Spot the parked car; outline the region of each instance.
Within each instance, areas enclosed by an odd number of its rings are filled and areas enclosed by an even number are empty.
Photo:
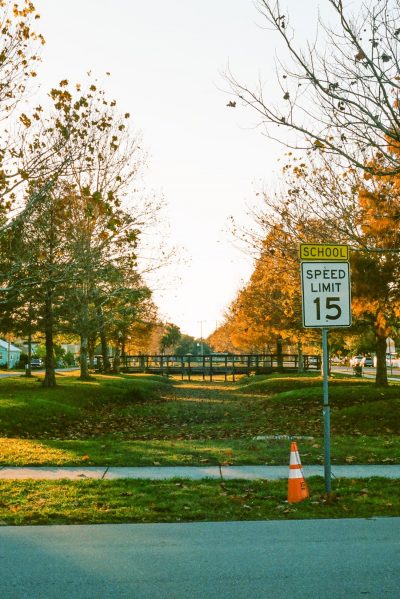
[[[38,358],[32,358],[30,364],[31,368],[41,368],[43,367],[43,363],[42,359]]]
[[[363,366],[364,364],[365,357],[360,355],[355,356],[351,357],[349,363],[350,367]]]
[[[386,355],[386,362],[387,366],[394,368],[400,368],[400,360],[398,357],[392,356],[394,357]]]
[[[368,356],[364,358],[364,364],[363,362],[364,367],[373,367],[374,365],[374,361],[372,357]]]

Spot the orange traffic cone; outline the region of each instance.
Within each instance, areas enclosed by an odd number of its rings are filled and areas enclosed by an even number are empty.
[[[289,478],[288,481],[288,503],[294,503],[302,501],[309,497],[309,493],[304,476],[296,442],[292,442],[290,452]]]

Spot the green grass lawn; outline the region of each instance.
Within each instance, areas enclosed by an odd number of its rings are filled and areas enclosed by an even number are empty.
[[[205,439],[189,440],[118,440],[107,437],[101,437],[97,439],[68,440],[0,438],[0,466],[22,466],[26,465],[45,466],[51,465],[64,466],[159,466],[242,465],[246,464],[259,465],[276,465],[288,463],[290,441],[286,439],[268,439],[260,441],[240,439],[209,440]],[[360,436],[334,435],[331,440],[332,464],[378,463],[389,464],[400,463],[400,437]],[[317,437],[311,440],[299,438],[297,442],[303,464],[323,464],[323,440]]]
[[[296,436],[303,465],[323,462],[322,421],[322,381],[318,375],[278,375],[244,378],[235,383],[195,381],[189,383],[152,376],[97,376],[89,382],[80,382],[76,376],[61,375],[56,389],[43,389],[38,377],[0,379],[0,465],[93,465],[108,466],[254,464],[288,464],[290,439]],[[195,521],[400,516],[399,481],[374,478],[361,480],[332,480],[332,496],[326,500],[323,478],[313,477],[308,480],[310,499],[295,505],[286,503],[287,485],[286,481],[145,481],[141,480],[87,481],[0,481],[0,524],[28,524]],[[336,375],[330,382],[332,463],[400,463],[400,387],[396,384],[382,390],[369,381]]]
[[[144,377],[100,376],[86,382],[80,381],[76,376],[58,376],[58,385],[54,389],[43,388],[40,384],[42,377],[27,378],[23,377],[0,379],[0,433],[7,436],[34,437],[39,435],[43,437],[71,436],[81,427],[90,426],[93,430],[101,423],[102,415],[112,408],[121,412],[126,405],[137,404],[159,400],[163,388],[168,386],[167,380],[160,377]]]
[[[327,518],[389,516],[400,516],[400,495],[398,491],[398,481],[375,478],[359,480],[335,480],[332,494],[328,501],[324,493],[324,483],[322,477],[313,477],[308,480],[310,498],[300,503],[289,505],[286,501],[287,485],[286,481],[190,481],[186,480],[152,481],[141,480],[93,481],[0,481],[0,525],[64,524],[97,523],[210,521]]]
[[[37,378],[29,379],[24,377],[0,379],[0,465],[106,465],[129,466],[152,465],[283,464],[288,463],[289,437],[297,437],[302,463],[323,463],[322,424],[322,382],[319,375],[301,375],[278,375],[244,378],[235,383],[193,381],[189,383],[153,376],[96,376],[95,380],[81,383],[76,376],[64,375],[59,377],[56,389],[43,389]],[[332,463],[400,463],[400,387],[396,384],[384,389],[377,388],[371,381],[349,377],[337,376],[330,381]]]

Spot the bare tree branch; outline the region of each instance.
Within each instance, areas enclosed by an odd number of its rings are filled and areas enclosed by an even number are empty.
[[[292,62],[290,67],[283,66],[283,61],[277,62],[278,81],[283,93],[282,103],[276,106],[265,98],[262,85],[253,88],[241,82],[229,71],[225,74],[232,91],[249,107],[256,111],[267,135],[297,149],[311,149],[335,156],[340,163],[349,163],[369,173],[380,176],[400,173],[400,158],[392,149],[400,146],[400,57],[399,50],[400,28],[400,0],[367,0],[363,3],[359,15],[353,16],[340,0],[328,0],[337,22],[330,26],[321,22],[317,40],[300,49],[296,44],[294,32],[279,1],[257,0],[258,11],[280,37]],[[295,143],[288,142],[283,130],[293,131],[297,135]],[[383,162],[372,161],[378,153],[385,157]]]

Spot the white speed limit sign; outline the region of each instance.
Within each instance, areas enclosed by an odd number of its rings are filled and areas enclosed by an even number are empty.
[[[320,327],[346,327],[351,326],[351,299],[349,262],[301,262],[303,321],[303,326],[311,328]]]

